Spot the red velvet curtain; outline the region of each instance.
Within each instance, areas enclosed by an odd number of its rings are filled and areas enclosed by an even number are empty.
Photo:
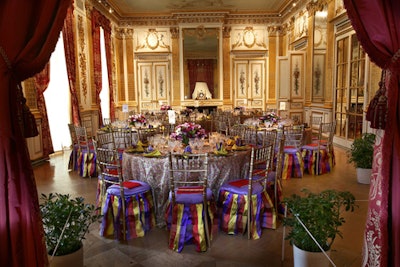
[[[358,39],[373,62],[386,71],[386,94],[388,99],[387,122],[384,130],[378,130],[377,139],[374,154],[373,173],[371,179],[371,184],[368,213],[365,232],[364,260],[362,266],[400,266],[400,115],[399,95],[400,83],[400,0],[344,0],[348,15],[356,32]]]
[[[105,43],[106,59],[109,88],[109,95],[110,117],[112,121],[115,119],[115,111],[114,94],[112,74],[112,57],[111,50],[112,52],[111,41],[111,28],[109,27],[104,27]],[[106,25],[110,25],[109,23]]]
[[[103,125],[103,121],[102,117],[101,106],[100,93],[102,89],[101,55],[100,46],[100,27],[103,27],[104,31],[109,34],[108,45],[110,45],[110,41],[111,37],[110,38],[111,28],[110,21],[103,15],[95,9],[93,9],[91,14],[92,18],[92,34],[93,52],[94,80],[96,93],[96,97],[95,102],[98,107],[99,111],[98,118],[99,116],[99,125]],[[111,60],[111,56],[109,54],[110,58]],[[109,70],[111,71],[111,67]],[[112,89],[111,87],[110,93]]]
[[[68,10],[65,20],[63,28],[62,33],[63,31],[64,48],[68,78],[71,97],[72,124],[76,125],[80,125],[81,117],[80,118],[79,104],[76,86],[76,70],[75,45],[75,41],[73,29],[73,6],[72,4]]]
[[[50,79],[50,63],[47,63],[44,69],[39,73],[34,76],[34,81],[36,89],[37,97],[37,106],[42,118],[41,125],[42,140],[43,152],[43,157],[48,159],[48,156],[54,152],[50,130],[45,100],[44,93],[48,86]]]
[[[2,0],[0,4],[0,30],[1,34],[0,43],[1,50],[0,61],[0,196],[0,266],[14,267],[27,266],[36,266],[40,267],[48,265],[42,222],[38,202],[37,190],[25,138],[22,133],[21,124],[21,99],[17,99],[17,84],[35,74],[43,69],[56,45],[63,23],[67,9],[71,4],[71,0],[54,0],[50,1],[42,0],[31,1],[19,0]]]
[[[206,82],[208,86],[210,92],[214,97],[214,68],[215,60],[211,59],[188,59],[187,62],[189,77],[190,97],[191,97],[194,91],[196,82]]]

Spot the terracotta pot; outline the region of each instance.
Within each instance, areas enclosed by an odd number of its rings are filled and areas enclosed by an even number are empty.
[[[82,267],[84,266],[83,261],[84,261],[83,252],[83,246],[80,246],[82,247],[78,250],[70,254],[60,256],[56,256],[52,257],[51,255],[48,255],[49,262],[49,266],[52,267]]]
[[[330,262],[329,260],[323,252],[311,252],[303,250],[293,245],[293,251],[294,267],[316,267],[314,266],[323,267],[328,267],[330,266]],[[330,255],[330,251],[325,251],[328,256]]]
[[[357,182],[363,184],[370,184],[370,179],[372,171],[372,169],[356,168],[357,178]]]

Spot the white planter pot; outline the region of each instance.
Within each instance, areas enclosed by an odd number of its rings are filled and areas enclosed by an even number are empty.
[[[323,252],[310,252],[300,249],[294,245],[293,246],[293,251],[294,267],[316,267],[314,266],[322,267],[328,267],[330,266],[330,262]],[[330,251],[325,251],[328,256],[330,255]]]
[[[84,263],[83,250],[83,246],[81,246],[81,248],[75,252],[65,255],[61,256],[57,256],[51,257],[51,255],[48,255],[49,262],[49,266],[52,267],[82,267],[84,266],[83,261]]]
[[[370,179],[372,171],[372,169],[356,168],[357,180],[358,183],[365,184],[370,184]]]

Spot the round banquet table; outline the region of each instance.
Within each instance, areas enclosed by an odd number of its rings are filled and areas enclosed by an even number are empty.
[[[151,187],[153,191],[154,202],[156,211],[156,222],[159,227],[165,226],[165,221],[164,216],[167,206],[169,191],[169,171],[168,152],[164,152],[162,157],[146,157],[141,154],[123,152],[122,165],[124,179],[134,179],[147,182]],[[231,153],[227,156],[216,156],[211,151],[208,162],[208,185],[212,190],[216,199],[218,190],[223,183],[232,180],[239,179],[245,176],[248,169],[250,150],[238,151]]]

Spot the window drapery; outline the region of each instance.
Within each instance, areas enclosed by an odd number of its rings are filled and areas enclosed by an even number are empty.
[[[107,71],[108,76],[109,96],[109,101],[110,115],[111,121],[115,121],[115,117],[114,96],[113,82],[112,75],[112,55],[111,50],[112,52],[111,41],[111,29],[109,28],[105,28],[104,31],[105,49],[106,53],[106,57]]]
[[[386,126],[384,130],[378,130],[374,154],[374,159],[366,227],[364,235],[365,240],[363,266],[400,266],[400,117],[400,103],[399,99],[400,77],[400,0],[344,0],[348,15],[356,32],[358,39],[373,62],[386,71],[386,95],[388,100],[386,120]]]
[[[78,95],[76,87],[76,75],[75,44],[75,40],[73,30],[73,5],[71,5],[67,12],[62,31],[63,35],[66,64],[69,86],[71,97],[72,124],[79,125],[81,120],[79,106]]]
[[[0,56],[0,191],[0,266],[16,267],[23,266],[42,267],[48,264],[46,248],[44,242],[43,228],[40,213],[36,186],[25,138],[22,133],[20,121],[21,117],[22,104],[21,99],[17,99],[17,86],[22,81],[32,76],[43,69],[56,45],[63,23],[67,9],[71,4],[71,0],[54,0],[50,1],[42,0],[31,1],[19,0],[2,0],[0,4],[0,46],[3,52]]]
[[[41,125],[41,131],[43,151],[43,157],[47,159],[50,154],[54,153],[48,118],[44,93],[48,87],[50,80],[50,63],[47,63],[44,69],[39,73],[34,76],[34,81],[36,89],[37,101],[37,106],[42,118]]]
[[[210,92],[213,97],[214,97],[214,68],[215,60],[213,59],[188,59],[187,62],[189,77],[190,96],[193,96],[192,95],[194,91],[196,82],[206,82]]]
[[[101,54],[100,43],[100,27],[104,28],[105,37],[106,55],[108,74],[110,98],[110,116],[112,119],[115,118],[114,108],[113,91],[112,85],[111,58],[111,28],[110,21],[103,15],[95,9],[93,9],[91,14],[92,18],[92,29],[93,51],[93,66],[94,80],[96,93],[96,97],[95,102],[99,109],[99,125],[103,125],[103,123],[100,100],[100,93],[102,89]]]

